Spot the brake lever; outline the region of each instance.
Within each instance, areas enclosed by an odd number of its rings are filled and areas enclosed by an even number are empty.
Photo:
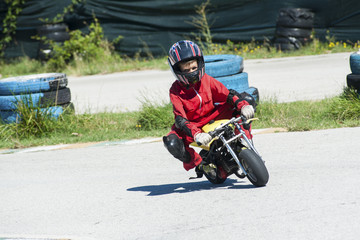
[[[216,137],[216,131],[211,131],[207,133],[213,138]]]

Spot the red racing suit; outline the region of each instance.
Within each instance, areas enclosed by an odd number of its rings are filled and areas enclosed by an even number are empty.
[[[194,142],[194,136],[198,133],[202,132],[201,127],[208,123],[210,120],[229,119],[233,116],[234,106],[238,111],[244,106],[250,104],[244,100],[241,101],[236,95],[231,95],[229,91],[222,83],[205,73],[201,80],[187,88],[178,81],[175,81],[170,88],[170,97],[173,107],[173,111],[175,118],[175,123],[168,135],[175,134],[184,142],[185,150],[191,155],[191,161],[187,163],[183,163],[184,167],[187,171],[200,164],[202,159],[198,153],[194,149],[189,147],[190,143]],[[250,131],[244,129],[248,137],[252,138]]]

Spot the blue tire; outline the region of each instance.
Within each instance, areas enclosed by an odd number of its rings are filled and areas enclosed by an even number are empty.
[[[352,74],[360,75],[360,51],[353,53],[350,55],[350,69],[351,67]]]
[[[0,96],[11,95],[18,95],[24,93],[36,93],[40,92],[51,91],[67,87],[68,82],[66,74],[60,73],[43,73],[45,74],[23,75],[25,76],[12,77],[8,78],[0,79]]]
[[[240,93],[244,91],[249,88],[248,78],[248,74],[245,72],[240,73],[229,76],[215,78],[219,81],[224,84],[226,88],[231,89],[233,89]]]
[[[71,94],[69,88],[66,88],[55,91],[40,93],[25,94],[19,95],[0,96],[0,110],[16,110],[19,102],[25,103],[28,107],[32,108],[43,107],[53,106],[67,103],[71,101]]]
[[[209,75],[215,78],[220,77],[237,74],[238,73],[242,72],[244,68],[243,59],[243,58],[237,55],[206,55],[208,56],[204,56],[205,66],[205,72]]]
[[[21,117],[19,113],[16,111],[9,110],[11,111],[0,110],[0,118],[2,121],[2,122],[7,124],[12,123],[18,123],[21,121]],[[71,103],[69,104],[71,105],[67,104],[62,106],[56,106],[45,108],[41,108],[40,111],[44,113],[48,113],[49,115],[55,119],[59,119],[57,118],[64,112],[67,107],[71,107],[73,110],[73,107]]]

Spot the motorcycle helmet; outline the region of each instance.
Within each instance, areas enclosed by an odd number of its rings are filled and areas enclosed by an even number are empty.
[[[201,80],[205,72],[205,67],[203,54],[198,45],[191,41],[187,40],[182,40],[173,44],[169,51],[168,63],[176,79],[186,86],[193,84]],[[196,71],[192,72],[182,72],[179,67],[179,63],[186,62],[195,59],[196,59],[198,63],[198,67]]]

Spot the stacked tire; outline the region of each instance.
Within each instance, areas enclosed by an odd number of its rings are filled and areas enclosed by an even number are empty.
[[[244,63],[243,58],[237,55],[208,55],[204,56],[205,66],[205,72],[209,75],[213,77],[225,85],[229,89],[233,89],[240,93],[246,92],[252,96],[257,103],[259,100],[259,96],[258,89],[254,87],[249,87],[248,73],[244,72]]]
[[[66,24],[62,23],[60,24],[50,24],[42,26],[40,26],[37,30],[38,36],[41,38],[38,51],[38,59],[44,61],[48,60],[52,56],[53,52],[53,50],[51,46],[48,42],[50,40],[58,44],[63,44],[64,42],[65,41],[70,39],[70,36],[68,31],[68,27]],[[45,38],[44,40],[42,39]]]
[[[287,51],[295,50],[300,49],[304,45],[311,41],[311,35],[314,23],[314,14],[311,10],[303,8],[284,8],[279,10],[278,19],[277,17],[274,45],[278,50]]]
[[[351,54],[350,57],[350,68],[352,73],[347,75],[347,87],[355,89],[360,95],[360,49],[359,51]]]
[[[46,73],[42,74],[27,75],[0,79],[0,118],[3,123],[17,123],[21,121],[21,112],[18,107],[23,104],[28,108],[35,109],[35,111],[40,111],[45,112],[56,119],[68,108],[73,108],[73,104],[71,102],[71,93],[69,88],[67,87],[68,81],[66,74],[60,73]]]

